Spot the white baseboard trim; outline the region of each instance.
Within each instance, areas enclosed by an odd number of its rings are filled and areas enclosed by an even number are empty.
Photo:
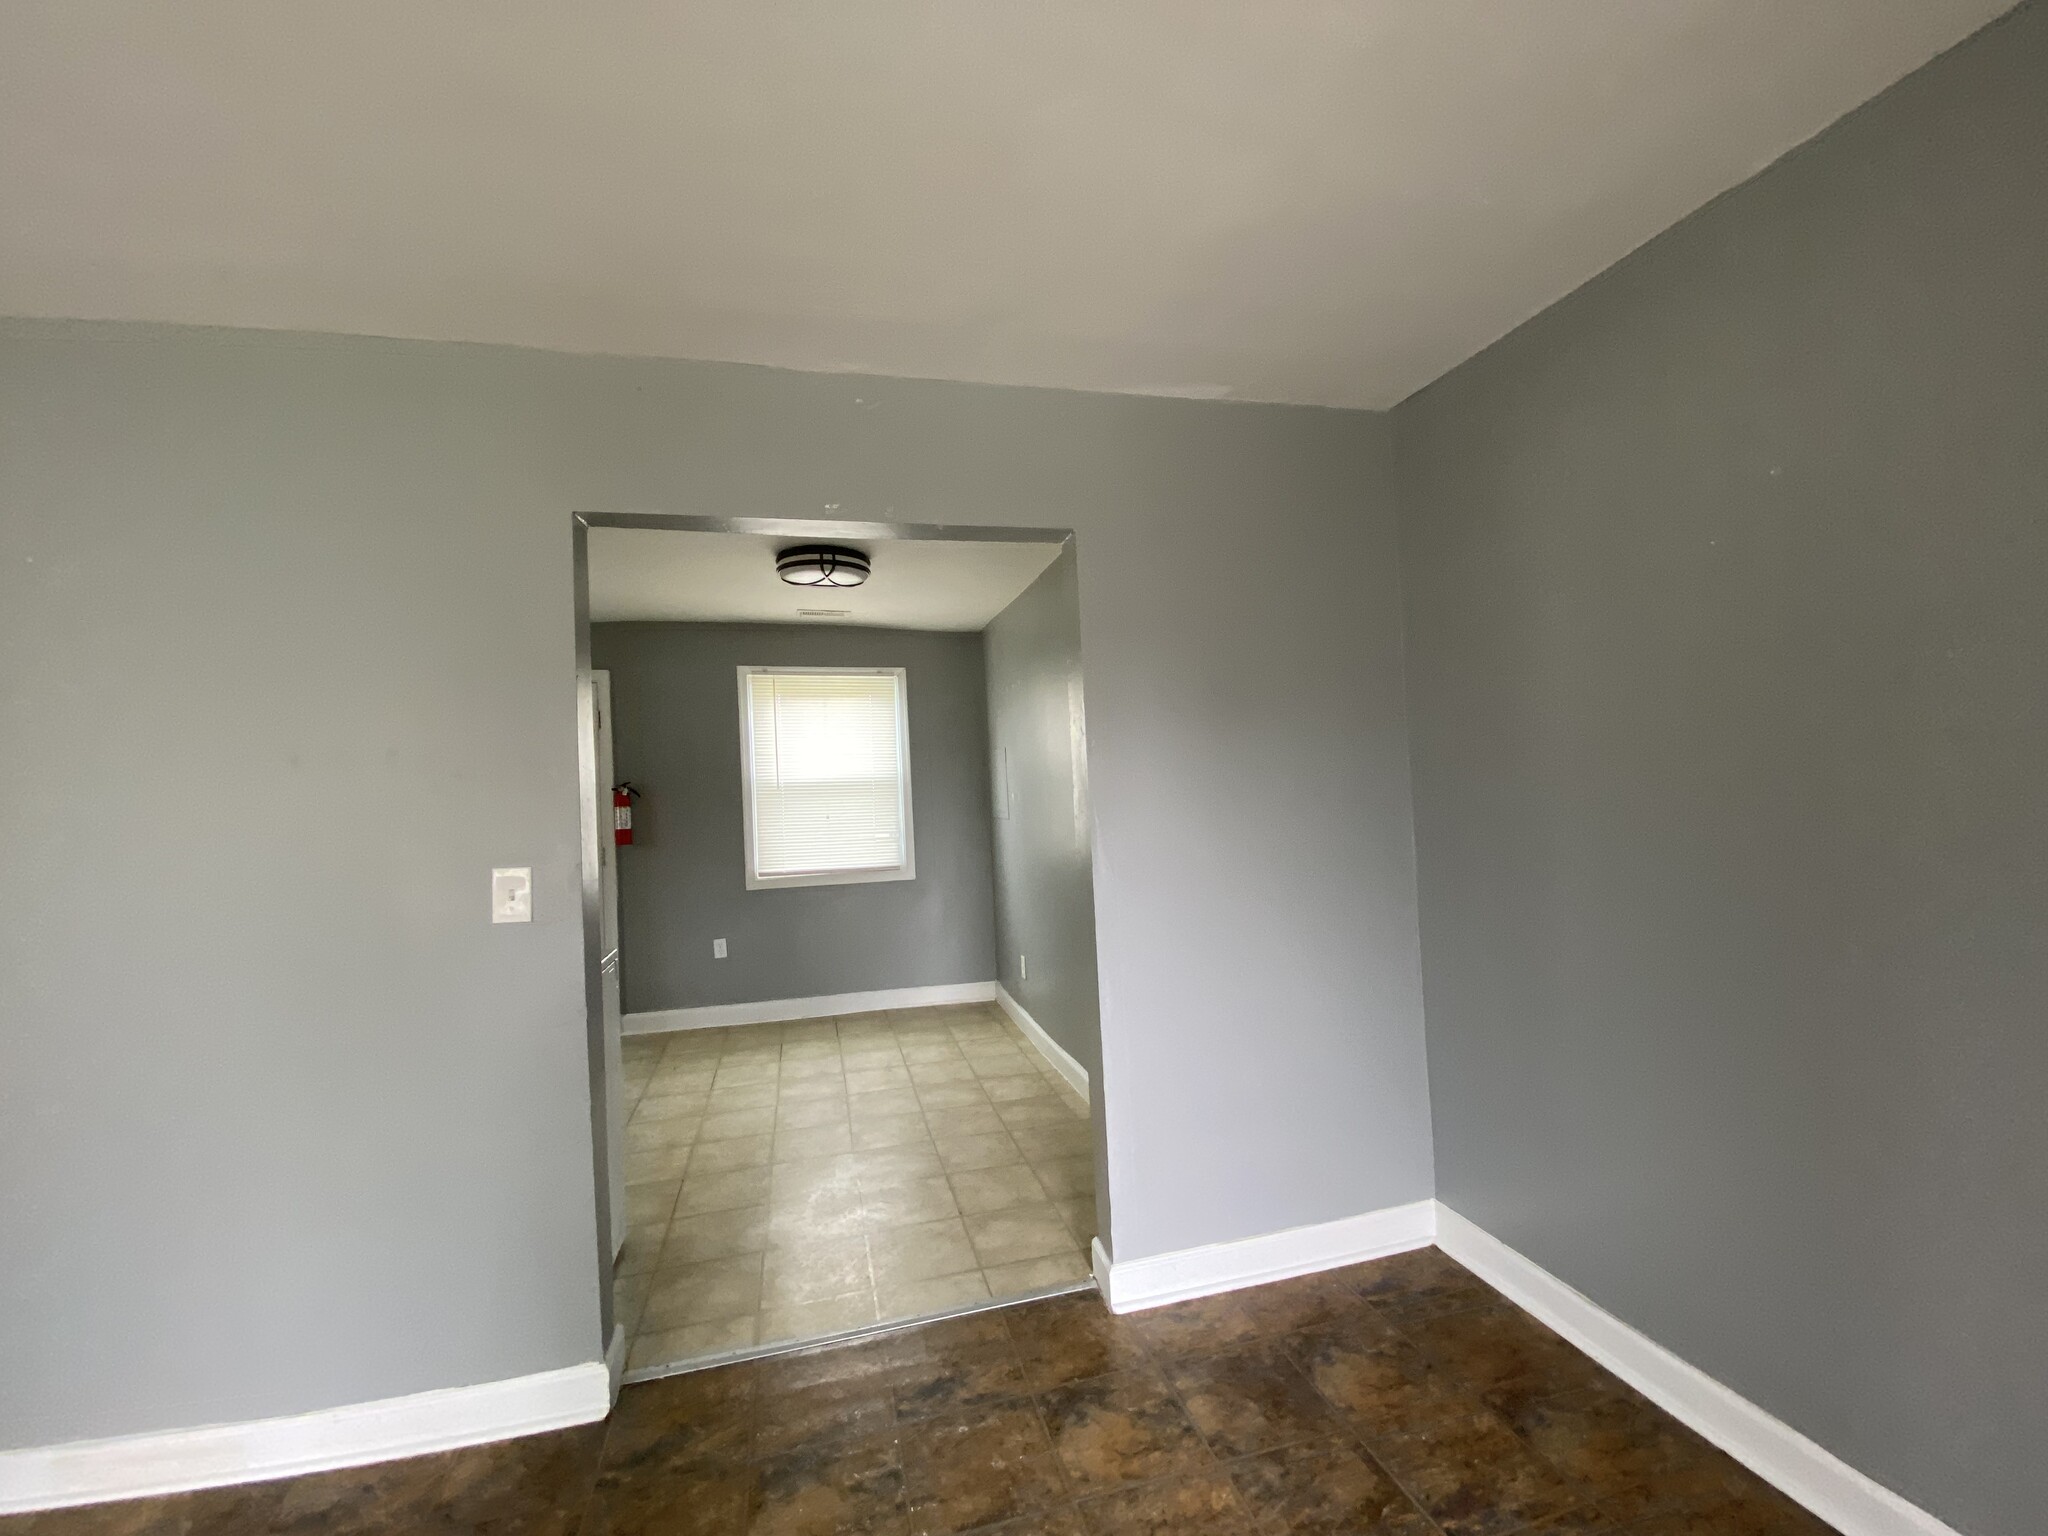
[[[1324,1223],[1130,1261],[1111,1262],[1098,1242],[1093,1250],[1098,1284],[1112,1312],[1126,1313],[1298,1276],[1428,1246],[1435,1236],[1436,1204],[1430,1199]]]
[[[995,1000],[1037,1050],[1086,1101],[1090,1095],[1090,1080],[1086,1069],[1052,1038],[1006,989],[999,981],[995,986]]]
[[[633,1035],[770,1022],[780,1022],[877,1011],[988,1002],[996,999],[996,984],[992,981],[975,982],[641,1012],[624,1014],[621,1025],[622,1035]]]
[[[1436,1243],[1441,1249],[1637,1390],[1846,1536],[1958,1536],[1951,1526],[1866,1476],[1821,1446],[1627,1324],[1453,1210],[1438,1203]]]
[[[0,1515],[170,1493],[323,1471],[431,1453],[591,1422],[606,1417],[612,1403],[606,1362],[594,1360],[577,1366],[466,1387],[439,1390],[285,1417],[0,1452]]]

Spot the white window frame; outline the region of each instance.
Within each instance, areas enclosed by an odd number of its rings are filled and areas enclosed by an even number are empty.
[[[911,777],[907,672],[905,668],[740,665],[737,669],[737,695],[740,731],[740,764],[743,799],[743,860],[746,890],[754,890],[914,880],[915,876],[915,839]],[[881,869],[860,869],[763,876],[757,872],[753,724],[749,678],[756,675],[819,675],[894,676],[897,684],[897,721],[901,806],[904,834],[904,863],[900,866]]]

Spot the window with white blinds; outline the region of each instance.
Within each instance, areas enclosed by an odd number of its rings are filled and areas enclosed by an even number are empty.
[[[914,878],[905,675],[902,669],[791,670],[740,668],[740,700],[749,888]]]

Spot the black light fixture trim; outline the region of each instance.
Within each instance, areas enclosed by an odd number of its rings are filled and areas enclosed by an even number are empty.
[[[866,582],[871,570],[868,556],[861,551],[848,547],[823,544],[807,544],[787,547],[776,553],[776,570],[786,584],[809,587],[854,587]]]

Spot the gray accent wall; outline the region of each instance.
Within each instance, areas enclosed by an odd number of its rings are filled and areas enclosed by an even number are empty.
[[[1634,1326],[1965,1533],[2011,1536],[2038,1530],[2048,1498],[2048,1314],[2048,1028],[2048,165],[2048,11],[2029,4],[1701,212],[1398,409],[1429,1047],[1440,1197]]]
[[[594,1361],[601,1347],[581,949],[570,512],[581,509],[1073,528],[1080,543],[1114,1252],[1130,1259],[1422,1199],[1431,1191],[1390,444],[1385,420],[1350,412],[982,387],[436,343],[94,323],[6,321],[0,327],[0,1235],[0,1448],[292,1413]],[[492,866],[534,867],[535,922],[487,922]]]
[[[990,980],[995,973],[982,635],[838,626],[624,622],[592,625],[592,664],[611,672],[615,771],[641,788],[633,846],[619,850],[621,982],[627,1013]],[[737,668],[741,666],[904,667],[909,713],[916,878],[903,881],[749,890],[746,885]],[[728,939],[728,958],[712,959],[712,938]]]
[[[984,630],[991,753],[1002,764],[994,782],[1007,812],[994,818],[995,926],[998,978],[1011,999],[1088,1073],[1096,1144],[1095,1199],[1098,1231],[1114,1231],[1113,1192],[1104,1154],[1109,1139],[1102,1062],[1093,860],[1076,547],[1070,540],[1053,563]]]
[[[992,750],[1002,753],[1008,812],[994,819],[996,975],[1010,995],[1093,1079],[1100,1073],[1100,1030],[1076,553],[1072,544],[985,629],[987,705]]]

